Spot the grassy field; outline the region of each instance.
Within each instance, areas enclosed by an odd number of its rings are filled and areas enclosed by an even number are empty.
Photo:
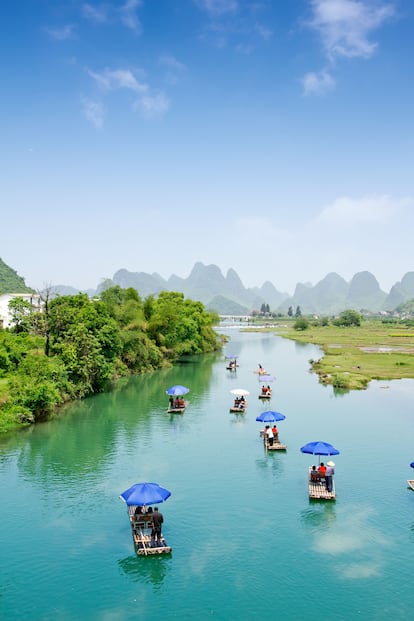
[[[338,390],[361,389],[366,388],[370,380],[375,379],[387,380],[406,378],[414,378],[414,330],[399,324],[384,324],[380,321],[371,320],[362,322],[361,327],[337,327],[333,326],[319,327],[311,327],[303,331],[297,331],[293,329],[294,321],[283,321],[283,325],[274,328],[275,332],[281,336],[298,341],[320,345],[323,351],[323,356],[318,360],[309,361],[312,368],[318,374],[322,383],[331,384]]]

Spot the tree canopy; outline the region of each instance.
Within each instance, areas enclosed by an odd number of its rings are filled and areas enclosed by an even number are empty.
[[[332,323],[337,326],[351,327],[352,326],[361,326],[362,317],[356,310],[349,309],[340,313],[339,317],[335,319]]]
[[[202,303],[185,298],[181,292],[161,292],[158,297],[150,296],[143,301],[135,289],[115,286],[104,290],[99,298],[93,299],[82,293],[48,299],[40,312],[32,313],[24,300],[14,299],[11,308],[13,319],[13,329],[0,331],[0,377],[8,377],[8,397],[0,407],[0,411],[12,413],[17,420],[30,422],[44,418],[58,405],[69,399],[80,397],[105,390],[109,382],[123,375],[157,369],[187,354],[198,354],[214,351],[220,345],[213,327],[220,320],[216,314],[206,311]]]

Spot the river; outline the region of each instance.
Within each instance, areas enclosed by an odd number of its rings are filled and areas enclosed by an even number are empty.
[[[226,372],[223,353],[198,357],[169,369],[119,382],[115,391],[71,404],[54,420],[0,438],[1,540],[0,619],[37,621],[118,621],[147,618],[152,621],[176,619],[259,620],[404,620],[412,618],[414,603],[411,575],[414,546],[414,493],[407,488],[406,479],[414,475],[408,464],[414,459],[414,380],[372,382],[367,390],[335,396],[332,387],[319,385],[317,376],[309,372],[309,359],[320,357],[318,347],[296,343],[268,333],[242,333],[232,329],[224,353],[238,354],[239,366],[236,373]],[[126,509],[118,494],[138,481],[154,481],[172,491],[171,497],[160,506],[165,522],[163,531],[174,552],[164,557],[136,557]],[[307,494],[307,467],[318,459],[301,453],[299,447],[315,439],[330,442],[341,451],[335,460],[337,502],[309,501]],[[287,417],[278,424],[280,438],[287,446],[286,453],[265,454],[255,417],[265,409],[276,409]],[[166,389],[175,383],[190,387],[185,415],[167,415]],[[258,362],[276,376],[270,405],[259,401]],[[246,416],[230,414],[231,389],[241,387],[251,391]]]

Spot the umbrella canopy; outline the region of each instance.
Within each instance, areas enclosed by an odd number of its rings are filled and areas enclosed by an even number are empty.
[[[259,376],[259,381],[262,382],[271,382],[275,380],[276,379],[273,375],[267,374],[262,374],[260,375]]]
[[[237,355],[229,354],[230,355],[226,355],[225,358],[228,359],[237,359]]]
[[[413,469],[414,468],[414,461],[410,463],[410,465]]]
[[[311,442],[305,445],[300,449],[302,453],[317,455],[324,455],[328,456],[333,455],[339,455],[340,451],[328,443],[320,441],[314,441],[316,442]]]
[[[125,501],[128,506],[135,505],[139,506],[157,504],[162,502],[172,495],[170,491],[160,486],[157,483],[145,482],[143,483],[137,483],[132,486],[121,494],[120,497]]]
[[[184,395],[188,393],[190,391],[187,387],[179,385],[174,385],[176,386],[173,386],[167,390],[166,389],[166,394],[176,396]]]
[[[258,416],[256,417],[256,421],[261,422],[274,422],[283,420],[286,418],[285,415],[275,411],[265,411]]]
[[[230,393],[237,396],[246,396],[250,394],[251,393],[247,390],[241,388],[238,388],[230,390]]]

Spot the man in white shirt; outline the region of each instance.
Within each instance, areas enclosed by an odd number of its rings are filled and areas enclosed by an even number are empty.
[[[269,425],[266,425],[265,433],[269,444],[269,446],[273,446],[274,436],[273,432]]]

